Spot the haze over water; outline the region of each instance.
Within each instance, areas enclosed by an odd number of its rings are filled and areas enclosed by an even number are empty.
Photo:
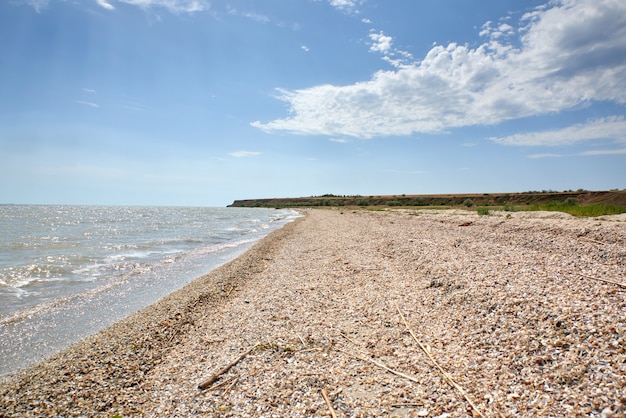
[[[0,205],[0,322],[0,375],[16,370],[94,333],[163,297],[240,254],[265,235],[295,218],[298,214],[289,210],[230,208],[77,206]]]

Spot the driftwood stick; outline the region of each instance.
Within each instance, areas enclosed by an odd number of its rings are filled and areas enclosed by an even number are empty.
[[[308,346],[304,340],[300,335],[297,335],[297,336],[302,344],[305,348],[306,349],[308,349]]]
[[[340,349],[336,349],[339,351],[349,356],[359,359],[363,361],[369,362],[391,373],[396,375],[407,379],[416,383],[421,383],[418,379],[414,377],[390,368],[384,364],[375,360],[359,355]]]
[[[237,376],[232,379],[232,383],[226,388],[225,387],[225,392],[229,392],[239,380],[239,377]]]
[[[235,285],[231,285],[230,289],[229,290],[226,295],[226,298],[228,298],[232,292],[233,292],[236,287]]]
[[[327,405],[332,418],[337,418],[337,416],[335,412],[331,402],[329,398],[328,394],[325,388],[321,388],[321,393]]]
[[[433,357],[429,351],[417,338],[411,329],[405,317],[402,312],[398,306],[396,306],[398,312],[404,323],[406,327],[413,339],[424,352],[435,366],[437,367],[449,384],[460,392],[464,398],[468,403],[476,414],[480,417],[485,418],[483,414],[479,410],[466,393],[462,387],[455,382],[452,378],[437,362]]]
[[[626,288],[626,284],[618,282],[600,278],[589,276],[582,274],[579,273],[580,275],[581,276],[588,279],[599,281],[616,285],[623,288]]]
[[[220,382],[215,384],[207,389],[207,391],[211,391],[223,386],[236,380],[238,378],[234,377],[232,378],[223,380]]]
[[[580,239],[590,242],[599,244],[603,245],[607,243],[603,242],[593,239],[585,237],[580,237]]]
[[[257,348],[259,344],[256,344],[250,348],[234,360],[222,368],[220,369],[209,378],[198,386],[199,390],[204,390],[208,388],[217,380],[224,374],[230,370],[234,366],[249,354],[256,348]]]

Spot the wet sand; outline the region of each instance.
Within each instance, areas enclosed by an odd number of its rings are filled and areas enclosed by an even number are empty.
[[[363,211],[315,210],[268,236],[243,255],[157,303],[6,381],[0,386],[0,416],[190,416],[426,416],[620,416],[626,414],[626,221],[579,219],[560,213],[497,212],[485,217],[470,211]]]

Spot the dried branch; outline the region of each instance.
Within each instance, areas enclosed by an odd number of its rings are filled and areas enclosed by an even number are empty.
[[[414,340],[424,352],[432,362],[439,370],[451,386],[458,390],[469,404],[475,413],[480,417],[484,418],[484,415],[480,412],[476,406],[469,397],[461,386],[456,383],[452,378],[437,362],[433,357],[429,351],[417,338],[411,329],[405,317],[399,307],[396,306],[397,310],[405,325],[408,331]]]
[[[233,378],[223,380],[220,382],[215,384],[207,389],[207,391],[211,391],[223,386],[224,386],[227,384],[237,380],[238,379],[237,377],[233,377]]]
[[[234,360],[219,370],[215,373],[208,379],[199,385],[198,387],[200,390],[204,390],[208,388],[217,380],[224,374],[227,372],[240,361],[253,351],[260,344],[256,344],[250,348]]]
[[[337,416],[335,412],[331,402],[328,395],[327,391],[323,388],[321,389],[321,393],[328,407],[332,418],[337,418]]]
[[[623,288],[626,288],[626,284],[618,282],[605,279],[598,278],[578,273],[581,276],[588,279],[599,281],[616,285]]]
[[[596,243],[602,245],[608,244],[607,243],[593,239],[585,237],[578,237],[581,239],[589,242]]]
[[[407,379],[416,383],[421,383],[417,378],[398,371],[391,368],[382,363],[377,361],[370,358],[355,354],[338,348],[337,350],[349,356],[359,359],[363,361],[369,362],[389,372],[399,376]]]

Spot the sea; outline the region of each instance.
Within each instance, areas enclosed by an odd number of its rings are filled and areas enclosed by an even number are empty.
[[[41,360],[153,303],[243,253],[264,236],[298,217],[299,213],[286,209],[186,207],[59,206],[34,205],[0,205],[0,376],[4,376]]]

